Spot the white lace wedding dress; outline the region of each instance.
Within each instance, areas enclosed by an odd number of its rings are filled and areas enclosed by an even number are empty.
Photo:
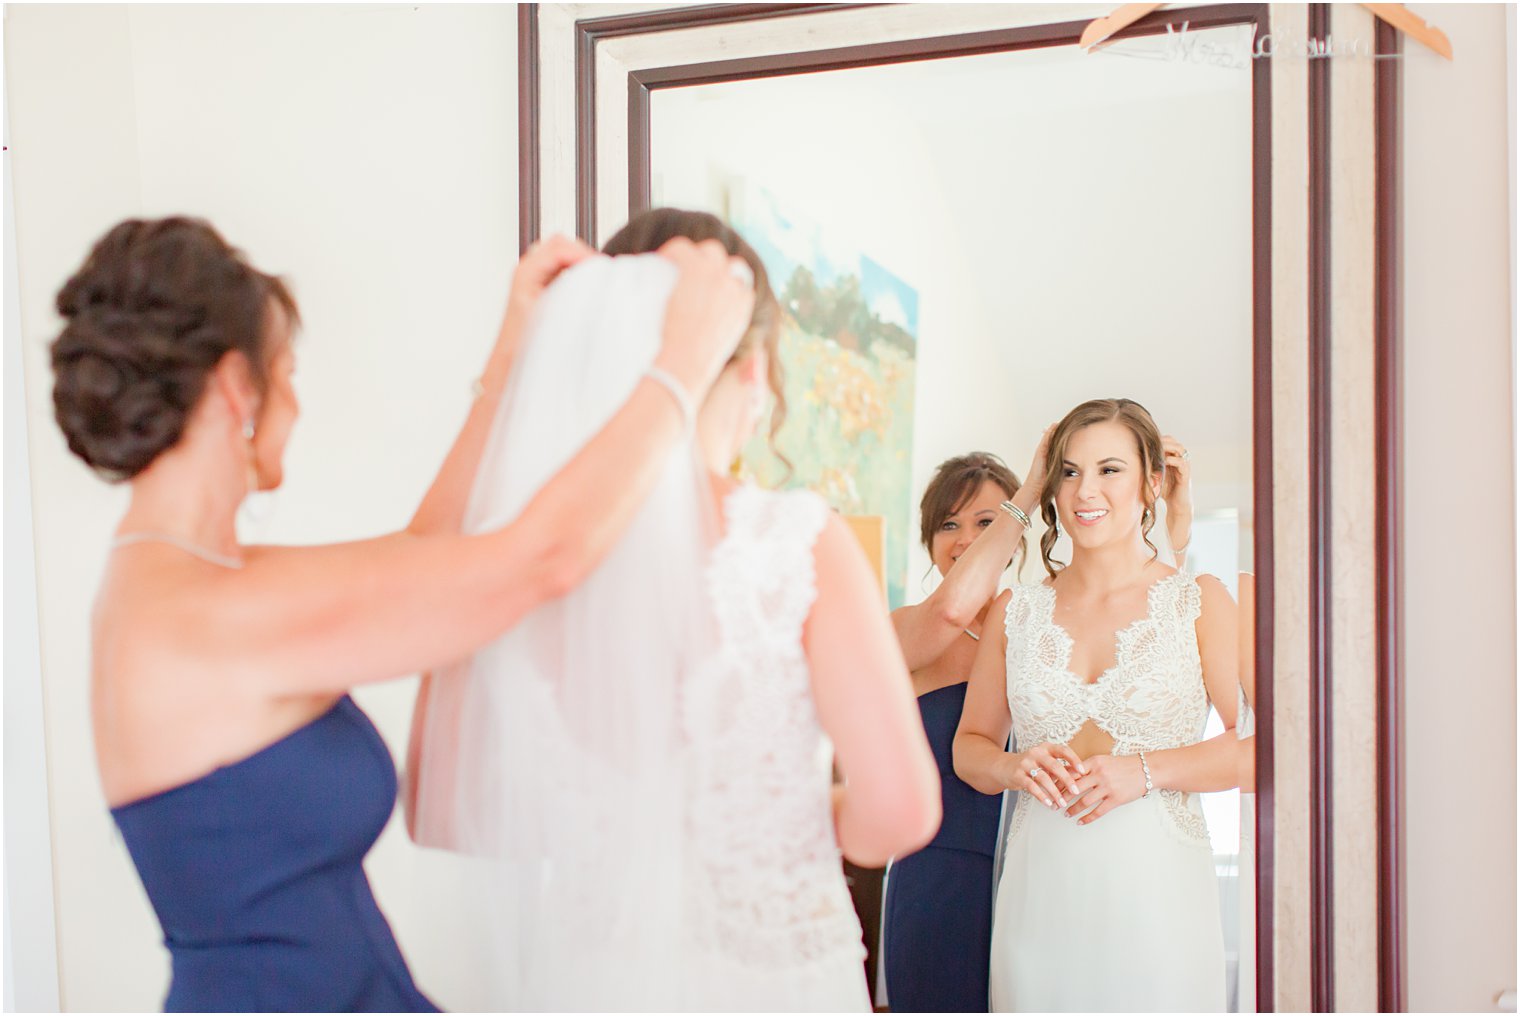
[[[570,593],[533,611],[493,643],[433,675],[414,781],[417,841],[470,856],[470,898],[447,903],[452,919],[480,925],[483,960],[460,971],[491,1009],[538,1011],[868,1010],[861,931],[843,876],[832,816],[830,744],[816,717],[801,632],[814,600],[813,547],[830,511],[814,494],[741,488],[724,498],[722,528],[690,433],[665,462],[652,492],[603,562]],[[462,528],[485,533],[511,520],[629,398],[660,349],[664,311],[677,271],[663,256],[591,258],[564,273],[543,296],[484,454]]]
[[[1085,827],[1021,794],[1006,833],[1001,877],[996,890],[991,958],[990,998],[993,1011],[1224,1011],[1226,999],[1224,948],[1216,878],[1207,828],[1197,796],[1164,790],[1120,807]],[[1068,742],[1090,719],[1114,739],[1114,756],[1180,747],[1199,741],[1209,711],[1194,627],[1202,606],[1195,575],[1179,572],[1155,583],[1148,594],[1148,615],[1118,633],[1116,664],[1090,684],[1070,671],[1072,640],[1053,618],[1055,594],[1049,586],[1017,586],[1006,612],[1008,701],[1018,746]]]
[[[764,1011],[869,1011],[862,933],[842,871],[832,815],[832,747],[815,714],[808,664],[802,649],[802,628],[815,598],[813,546],[830,510],[816,494],[741,487],[725,499],[726,534],[713,553],[707,583],[718,624],[718,646],[684,690],[682,716],[687,749],[688,859],[683,875],[689,917],[682,967],[671,975],[692,981],[683,999],[686,1008]]]

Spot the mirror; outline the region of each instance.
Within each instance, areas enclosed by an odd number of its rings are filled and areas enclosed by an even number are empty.
[[[1253,241],[1253,188],[1271,156],[1254,131],[1249,24],[1127,40],[1091,56],[1068,45],[658,89],[650,94],[649,175],[652,204],[707,209],[727,219],[760,251],[788,317],[782,344],[789,414],[771,449],[761,437],[745,452],[745,467],[761,483],[811,486],[845,514],[882,519],[887,596],[892,609],[924,600],[940,578],[918,538],[918,500],[941,461],[972,451],[993,451],[1022,477],[1042,430],[1085,399],[1120,396],[1136,400],[1191,452],[1193,517],[1185,568],[1217,577],[1242,610],[1241,631],[1250,634],[1253,566],[1253,310],[1261,278]],[[1251,795],[1232,790],[1199,796],[1216,883],[1223,969],[1201,970],[1188,958],[1167,977],[1197,976],[1223,988],[1215,1009],[1255,1009]],[[869,889],[859,893],[877,1005],[893,1007],[886,972],[915,966],[913,937],[873,931],[878,916]],[[1041,583],[1037,518],[1028,563],[1005,574],[1005,583]],[[1164,510],[1152,536],[1170,564]],[[1204,739],[1224,730],[1219,710],[1210,708]],[[1248,704],[1235,726],[1241,737],[1251,731]],[[1052,556],[1070,562],[1070,541],[1062,538]]]

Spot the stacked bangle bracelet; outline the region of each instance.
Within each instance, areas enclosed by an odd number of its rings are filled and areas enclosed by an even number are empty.
[[[1016,520],[1020,522],[1027,531],[1032,528],[1031,520],[1028,514],[1022,509],[1010,500],[1006,500],[1000,503],[1000,508]]]

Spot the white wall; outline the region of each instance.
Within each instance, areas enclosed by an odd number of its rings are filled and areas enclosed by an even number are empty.
[[[1409,1000],[1415,1010],[1492,1011],[1495,994],[1516,984],[1516,763],[1515,520],[1509,224],[1515,214],[1508,197],[1505,8],[1499,5],[1419,4],[1411,8],[1448,33],[1456,58],[1451,63],[1406,40],[1404,51],[1404,263],[1405,715]]]
[[[4,573],[5,618],[4,665],[4,1006],[6,1011],[49,1011],[58,1009],[57,949],[45,741],[43,726],[43,695],[27,438],[25,386],[20,345],[19,296],[11,163],[7,157],[4,175],[4,469],[4,552],[8,560]],[[5,147],[10,148],[9,116],[5,116]]]
[[[290,277],[306,318],[296,379],[305,410],[287,458],[286,480],[273,521],[253,536],[274,542],[309,542],[376,534],[405,523],[458,426],[499,316],[516,250],[515,12],[508,6],[16,7],[8,7],[5,42],[21,312],[47,729],[62,1005],[73,1010],[148,1010],[161,1006],[168,966],[153,917],[107,813],[95,773],[87,720],[89,605],[125,492],[104,486],[69,455],[51,418],[46,346],[57,330],[52,295],[98,236],[122,217],[183,212],[208,217],[261,267]],[[454,925],[442,887],[454,875],[445,859],[413,849],[393,823],[368,862],[371,878],[423,989],[447,1008],[474,1004],[468,984],[451,976],[467,958],[467,935]],[[404,744],[412,681],[359,694],[398,756]]]

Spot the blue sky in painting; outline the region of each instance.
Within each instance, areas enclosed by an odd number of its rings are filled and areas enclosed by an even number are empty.
[[[817,224],[783,210],[770,192],[756,185],[744,186],[734,214],[734,225],[753,246],[772,277],[773,286],[780,291],[799,265],[808,267],[821,287],[830,285],[843,275],[854,275],[860,280],[861,292],[870,310],[882,321],[899,326],[916,339],[918,327],[918,291],[878,263],[851,248],[839,246],[837,237],[832,245]]]

